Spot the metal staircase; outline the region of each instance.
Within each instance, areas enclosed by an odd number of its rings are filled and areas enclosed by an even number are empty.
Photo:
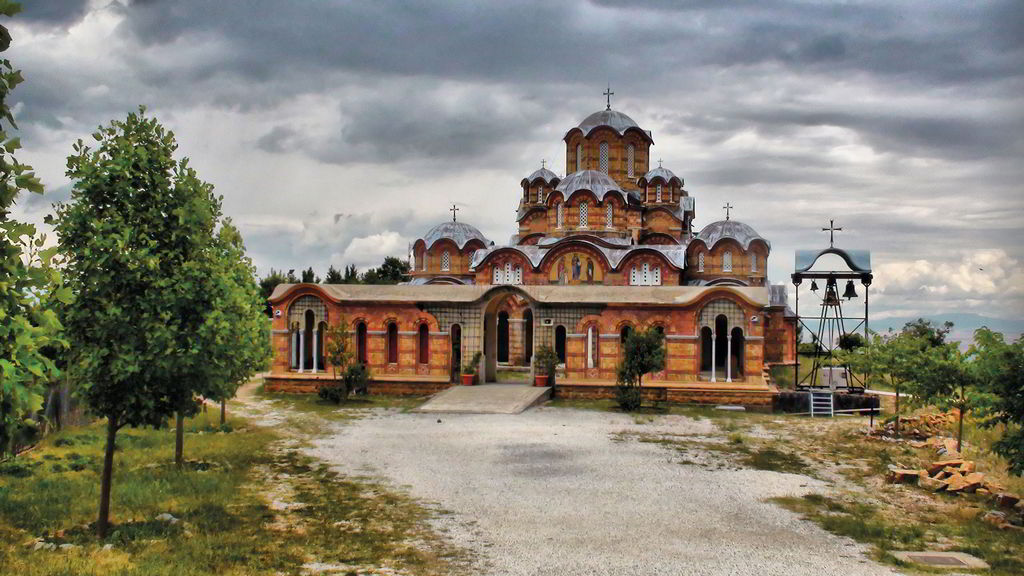
[[[823,392],[809,391],[810,411],[810,415],[812,418],[816,416],[821,416],[834,417],[834,396],[832,392]]]

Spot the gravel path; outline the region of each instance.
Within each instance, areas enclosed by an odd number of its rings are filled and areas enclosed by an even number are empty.
[[[518,415],[452,415],[389,413],[337,425],[329,435],[314,440],[310,453],[349,474],[378,476],[445,511],[437,522],[440,530],[481,558],[477,573],[496,575],[722,575],[726,574],[867,576],[900,573],[866,559],[862,548],[848,539],[836,537],[764,500],[769,497],[802,494],[822,487],[821,483],[803,476],[751,470],[714,471],[680,463],[674,452],[656,444],[619,439],[618,432],[714,434],[713,423],[672,416],[662,417],[652,424],[637,424],[624,415],[541,407]]]

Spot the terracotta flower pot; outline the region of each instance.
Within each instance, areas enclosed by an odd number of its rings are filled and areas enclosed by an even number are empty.
[[[466,386],[470,386],[474,385],[475,381],[475,374],[462,374],[461,376],[462,380],[462,384]]]
[[[546,387],[548,384],[548,377],[546,374],[542,375],[538,374],[539,375],[535,375],[535,380],[534,387]]]

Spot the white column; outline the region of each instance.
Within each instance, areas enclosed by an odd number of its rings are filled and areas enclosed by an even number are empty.
[[[726,368],[727,382],[732,382],[731,375],[731,333],[727,337],[727,347]]]
[[[304,366],[304,330],[299,333],[299,365],[298,372],[303,372]]]
[[[313,367],[312,372],[315,374],[318,368],[318,331],[315,329],[312,333],[313,341],[312,351],[313,363]]]
[[[712,359],[711,382],[716,382],[716,364],[717,360],[716,347],[716,335],[714,331],[712,333]]]
[[[298,367],[297,361],[298,357],[298,339],[299,335],[298,332],[292,332],[291,339],[292,348],[291,351],[291,366]]]

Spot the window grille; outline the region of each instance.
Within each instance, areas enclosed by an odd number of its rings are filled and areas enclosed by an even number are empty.
[[[518,285],[522,285],[522,267],[517,265],[514,269],[514,284]]]
[[[656,197],[655,201],[659,203],[662,202],[662,184],[658,183],[656,187]]]
[[[609,170],[609,147],[608,142],[600,142],[600,164],[599,168],[602,173],[608,174]]]
[[[503,283],[507,284],[512,283],[513,278],[512,269],[512,262],[505,262],[504,282]]]
[[[582,165],[583,149],[582,144],[577,144],[576,151],[576,171],[582,170]]]
[[[751,272],[756,274],[757,270],[757,255],[752,253],[750,256],[750,260]]]
[[[637,266],[632,266],[630,273],[630,285],[638,285],[638,279]]]
[[[606,222],[606,228],[613,229],[613,206],[610,202],[606,204],[606,212],[605,216]]]
[[[542,204],[543,200],[543,186],[539,186],[537,190],[537,202]]]
[[[732,255],[731,251],[725,251],[723,258],[723,272],[732,272],[733,269],[732,264]]]
[[[627,175],[631,178],[635,177],[634,162],[635,164],[635,147],[632,143],[627,146]]]
[[[582,229],[586,229],[588,226],[588,201],[583,201],[579,206],[579,227]]]
[[[445,272],[450,271],[451,262],[450,255],[449,251],[444,251],[441,256],[441,271]]]
[[[653,267],[652,274],[652,285],[659,286],[661,285],[661,272],[660,267]]]
[[[644,263],[642,270],[642,285],[650,285],[650,268],[648,263]]]
[[[698,256],[698,272],[704,272],[705,260],[705,255],[702,251]]]
[[[500,266],[494,266],[493,271],[493,284],[503,284],[502,277],[502,271]]]
[[[564,220],[564,216],[563,203],[559,202],[556,207],[556,227],[560,229],[563,227]]]

